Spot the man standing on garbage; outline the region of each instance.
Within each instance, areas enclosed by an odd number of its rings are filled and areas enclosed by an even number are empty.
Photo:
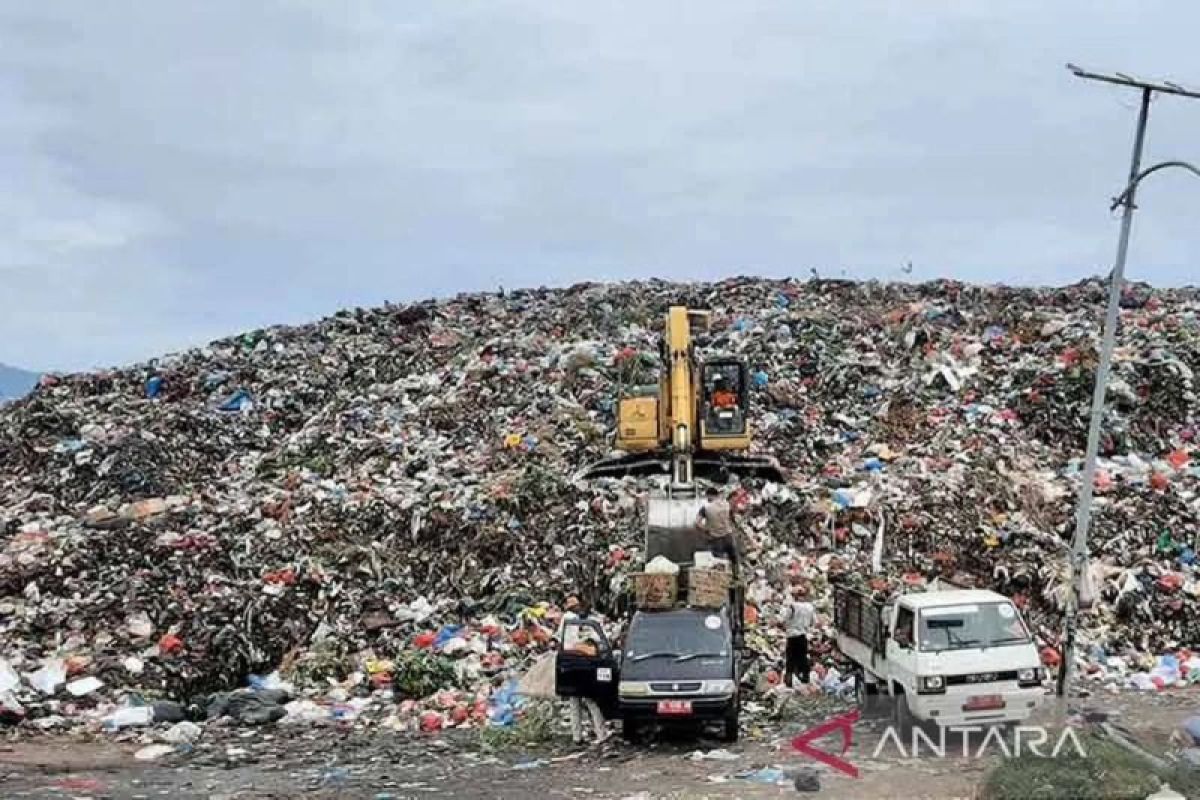
[[[740,570],[740,554],[737,539],[737,531],[734,524],[730,505],[715,488],[709,488],[706,493],[706,500],[697,517],[696,525],[707,534],[711,551],[715,556],[728,559],[731,564],[734,577],[738,577]]]
[[[784,683],[789,686],[793,686],[792,676],[799,675],[801,686],[809,683],[810,665],[808,650],[808,637],[815,618],[815,608],[807,598],[807,591],[803,585],[797,584],[791,587],[791,598],[787,605],[786,628],[786,643]]]
[[[567,627],[566,622],[572,619],[587,619],[591,610],[576,597],[572,595],[565,601],[565,610],[559,625],[557,636],[563,650],[581,652],[588,655],[595,655],[598,645],[587,638],[588,629],[577,626]],[[569,698],[572,735],[575,744],[582,744],[584,740],[584,711],[590,716],[597,744],[605,741],[610,735],[603,713],[593,698],[573,696]]]

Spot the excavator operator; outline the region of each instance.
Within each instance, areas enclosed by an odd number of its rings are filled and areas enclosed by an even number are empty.
[[[737,394],[729,385],[725,375],[718,375],[714,378],[711,396],[711,404],[714,409],[727,409],[736,408],[738,404],[738,398]]]

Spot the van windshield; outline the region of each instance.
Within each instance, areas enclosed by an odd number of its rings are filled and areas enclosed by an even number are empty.
[[[704,657],[724,657],[730,653],[730,634],[723,615],[711,612],[693,611],[659,613],[639,613],[632,622],[626,645],[626,657],[635,661],[660,658],[685,659]]]
[[[919,625],[919,647],[921,651],[930,652],[1026,644],[1031,641],[1029,634],[1014,606],[1006,602],[998,602],[927,608],[920,610]]]

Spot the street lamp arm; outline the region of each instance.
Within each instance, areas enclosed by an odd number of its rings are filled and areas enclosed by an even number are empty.
[[[1137,174],[1120,195],[1113,200],[1110,210],[1114,210],[1128,201],[1142,180],[1153,173],[1166,168],[1175,167],[1185,169],[1200,178],[1200,169],[1187,162],[1181,161],[1165,161],[1150,167]]]

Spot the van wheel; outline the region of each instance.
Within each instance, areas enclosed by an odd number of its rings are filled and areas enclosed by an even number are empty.
[[[723,727],[721,739],[723,742],[730,743],[737,742],[739,737],[739,706],[735,703],[726,713],[723,720]]]
[[[643,728],[640,720],[627,718],[622,721],[622,736],[624,740],[631,743],[635,743],[640,739]]]

